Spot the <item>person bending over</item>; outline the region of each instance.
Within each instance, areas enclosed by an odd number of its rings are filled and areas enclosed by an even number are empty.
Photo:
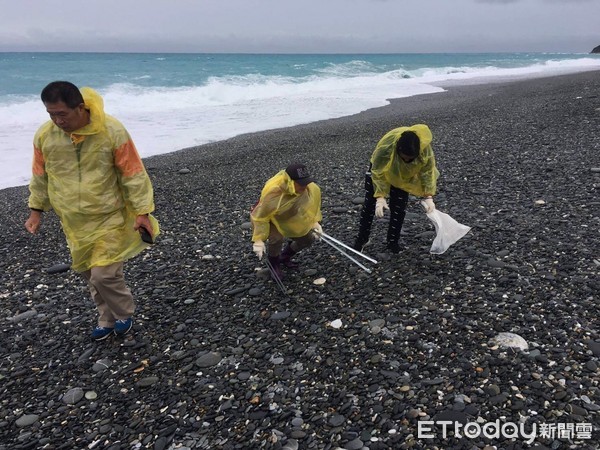
[[[361,252],[368,242],[374,215],[380,218],[384,216],[384,209],[390,210],[390,218],[386,242],[387,249],[393,253],[399,253],[400,247],[398,243],[405,215],[409,194],[424,198],[423,206],[427,214],[436,208],[432,198],[436,191],[436,185],[439,173],[436,167],[435,158],[431,145],[432,133],[425,124],[417,124],[412,126],[395,128],[384,135],[378,143],[371,157],[369,168],[365,175],[365,197],[359,221],[359,231],[353,248]],[[389,208],[385,199],[388,195],[390,199]]]
[[[310,246],[317,237],[313,231],[323,232],[319,222],[322,218],[321,211],[321,191],[310,175],[305,165],[296,163],[279,172],[265,183],[261,193],[260,200],[251,212],[251,220],[253,227],[253,250],[260,260],[267,251],[267,256],[274,270],[274,274],[280,279],[282,278],[281,264],[292,268],[297,266],[291,259],[297,252]],[[281,252],[285,238],[292,239]],[[268,239],[268,252],[265,243]]]

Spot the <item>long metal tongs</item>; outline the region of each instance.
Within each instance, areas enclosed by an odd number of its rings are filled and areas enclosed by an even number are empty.
[[[345,256],[362,269],[368,273],[371,273],[371,270],[356,259],[343,250],[348,250],[361,257],[375,264],[377,264],[376,260],[350,247],[342,242],[323,232],[320,232],[316,230],[312,231],[319,236],[321,240],[332,247],[343,255]]]
[[[287,297],[287,291],[281,279],[280,279],[275,271],[273,266],[269,260],[266,256],[265,261],[267,266],[270,272],[272,277],[275,281],[282,293]]]

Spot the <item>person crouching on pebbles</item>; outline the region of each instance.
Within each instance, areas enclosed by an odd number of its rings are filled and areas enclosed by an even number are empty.
[[[435,158],[431,145],[432,133],[425,124],[417,124],[410,127],[402,127],[394,129],[385,134],[378,143],[372,155],[369,168],[365,176],[365,198],[360,217],[358,235],[353,246],[355,250],[362,251],[368,242],[374,215],[380,218],[384,216],[384,209],[390,210],[390,218],[386,244],[387,249],[396,254],[400,252],[399,239],[405,215],[409,194],[423,198],[422,204],[427,214],[436,209],[432,198],[436,191],[436,185],[439,173],[436,167]],[[390,199],[389,208],[385,199],[388,195]]]
[[[260,200],[251,212],[251,220],[253,227],[253,251],[261,260],[266,251],[265,241],[268,240],[268,247],[267,256],[273,268],[273,272],[281,279],[282,277],[281,264],[291,268],[298,267],[291,259],[296,253],[308,247],[318,238],[313,231],[323,232],[319,222],[322,218],[321,211],[321,191],[319,187],[314,181],[305,165],[296,163],[279,172],[265,183],[261,193]],[[291,238],[283,251],[281,251],[285,238]]]

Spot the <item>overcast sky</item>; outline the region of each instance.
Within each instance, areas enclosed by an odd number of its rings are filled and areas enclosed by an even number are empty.
[[[600,0],[101,0],[0,0],[0,51],[205,52],[301,53],[422,52],[489,52],[510,51],[589,52],[600,43]]]

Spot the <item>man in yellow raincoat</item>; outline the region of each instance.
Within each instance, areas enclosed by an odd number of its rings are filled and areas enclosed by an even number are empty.
[[[31,213],[25,224],[26,229],[33,234],[37,233],[42,221],[42,212],[53,209],[60,219],[72,257],[72,268],[86,279],[99,313],[98,325],[92,332],[92,339],[101,340],[113,334],[122,335],[130,331],[135,307],[133,297],[123,278],[123,262],[136,255],[149,245],[141,239],[141,233],[145,231],[153,238],[159,234],[158,222],[150,214],[154,209],[153,188],[139,155],[127,131],[119,121],[105,113],[101,96],[90,88],[79,89],[70,82],[56,81],[43,88],[41,98],[51,119],[40,127],[34,137],[34,152],[29,202]]]
[[[301,250],[310,246],[316,240],[313,231],[322,232],[322,228],[318,222],[322,219],[321,210],[321,192],[319,186],[314,182],[305,165],[299,163],[290,165],[267,181],[262,190],[259,202],[253,209],[251,213],[251,221],[253,225],[253,250],[260,260],[266,251],[265,242],[268,238],[268,258],[275,276],[282,278],[281,264],[291,267],[297,266],[290,258]],[[282,253],[284,238],[292,238]]]
[[[428,214],[436,208],[432,198],[436,191],[436,185],[439,173],[436,167],[435,158],[431,145],[432,134],[429,128],[422,123],[408,127],[400,127],[392,130],[385,134],[378,143],[372,155],[369,168],[365,177],[365,199],[360,218],[358,235],[353,247],[360,252],[368,242],[374,215],[381,218],[384,214],[384,208],[391,211],[386,243],[387,249],[393,253],[399,253],[400,247],[398,243],[408,201],[409,194],[423,198],[421,203]],[[389,208],[385,199],[388,195],[390,199]]]

